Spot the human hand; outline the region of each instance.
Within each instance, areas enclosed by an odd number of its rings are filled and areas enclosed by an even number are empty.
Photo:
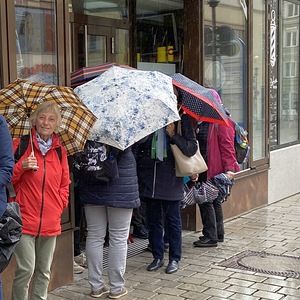
[[[235,173],[231,171],[226,171],[226,173],[225,173],[230,180],[233,180],[234,178]]]
[[[31,155],[27,157],[27,158],[22,161],[22,168],[25,170],[32,170],[36,171],[39,167],[37,165],[37,161],[36,157],[32,154]]]
[[[200,174],[194,174],[190,176],[189,176],[191,181],[194,182],[198,181],[199,175]]]
[[[166,132],[168,136],[173,137],[175,133],[175,124],[173,123],[169,124],[166,126]]]

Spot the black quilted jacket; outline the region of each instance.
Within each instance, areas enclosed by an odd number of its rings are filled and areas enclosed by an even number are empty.
[[[181,200],[183,197],[183,177],[176,177],[175,172],[175,161],[169,144],[176,144],[186,156],[191,156],[195,154],[197,150],[197,143],[192,119],[187,115],[183,113],[181,121],[182,131],[182,135],[176,134],[170,139],[167,135],[167,156],[163,162],[151,159],[151,154],[152,134],[145,139],[135,145],[134,152],[137,162],[137,169],[139,184],[139,191],[140,197],[144,197],[163,200]]]

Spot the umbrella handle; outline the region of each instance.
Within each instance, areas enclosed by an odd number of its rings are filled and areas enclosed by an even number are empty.
[[[30,140],[31,150],[31,154],[30,154],[33,158],[35,156],[34,153],[33,142],[31,128],[30,130]],[[37,171],[38,167],[39,166],[36,166],[31,170],[36,171]]]
[[[30,135],[30,139],[31,151],[31,156],[34,157],[35,156],[34,153],[33,142],[31,128],[29,134]]]

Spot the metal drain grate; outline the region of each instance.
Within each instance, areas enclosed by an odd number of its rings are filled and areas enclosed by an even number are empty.
[[[256,272],[287,277],[296,278],[300,278],[300,257],[296,257],[283,255],[270,254],[265,252],[245,251],[226,260],[218,264],[224,267],[238,269],[255,271]]]
[[[148,245],[148,239],[144,239],[134,238],[134,242],[128,244],[128,249],[127,258],[133,257],[145,251]],[[103,258],[103,267],[105,270],[108,266],[108,247],[104,247]]]

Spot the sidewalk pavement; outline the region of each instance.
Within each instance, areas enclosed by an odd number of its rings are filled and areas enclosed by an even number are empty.
[[[151,273],[145,269],[152,260],[151,252],[145,251],[127,260],[127,267],[125,275],[126,283],[129,293],[120,299],[129,300],[141,299],[164,300],[176,300],[189,299],[202,300],[206,299],[213,300],[221,299],[250,300],[266,299],[279,300],[300,300],[300,193],[270,205],[259,208],[225,222],[225,241],[214,248],[195,248],[192,242],[198,239],[200,233],[190,232],[184,232],[183,239],[183,251],[179,271],[172,274],[165,274],[165,267]],[[55,300],[70,299],[74,300],[87,299],[94,299],[89,296],[90,288],[87,279],[87,269],[81,274],[75,276],[73,285],[61,287],[49,293],[48,300]],[[165,266],[169,260],[166,252],[165,259]],[[100,299],[109,299],[107,295],[103,295]],[[107,270],[105,270],[106,284],[107,282]]]

